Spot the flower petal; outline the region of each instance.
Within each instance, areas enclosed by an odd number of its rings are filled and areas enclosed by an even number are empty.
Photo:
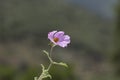
[[[60,31],[58,32],[53,36],[59,38],[63,36],[64,34],[64,32],[62,31]]]
[[[70,42],[70,36],[68,35],[64,35],[64,41],[68,42],[69,44]]]
[[[67,47],[68,42],[64,41],[62,42],[58,42],[57,44],[62,47],[65,48],[63,47]]]
[[[67,46],[70,42],[70,36],[66,35],[63,36],[64,39],[56,44],[58,44],[58,45],[64,48],[64,47],[68,47]]]
[[[48,35],[48,39],[50,39],[52,41],[54,37],[54,34],[58,31],[51,31],[53,32],[49,32]]]

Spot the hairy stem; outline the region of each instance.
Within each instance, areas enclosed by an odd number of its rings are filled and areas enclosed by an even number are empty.
[[[47,71],[49,71],[53,63],[53,60],[51,58],[52,54],[51,56],[52,52],[54,46],[52,46],[50,50],[50,51],[49,55],[47,55],[50,61],[50,63],[47,69]],[[36,78],[33,80],[42,80],[43,78],[41,77],[45,74],[42,72],[38,79]]]
[[[50,59],[50,63],[47,70],[49,71],[50,67],[51,68],[53,61],[51,59],[53,49],[53,45],[50,50],[49,59]]]
[[[51,58],[53,49],[55,47],[51,46],[50,52],[49,55],[50,59]]]
[[[47,69],[49,71],[52,65],[52,63],[50,63]]]

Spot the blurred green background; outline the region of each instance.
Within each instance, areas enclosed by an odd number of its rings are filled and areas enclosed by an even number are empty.
[[[35,76],[39,76],[41,73],[41,68],[40,64],[48,65],[49,61],[45,55],[42,52],[44,49],[48,51],[51,49],[48,45],[49,41],[47,37],[48,32],[55,30],[63,30],[67,34],[71,36],[71,43],[68,47],[64,49],[59,47],[55,47],[52,55],[54,59],[59,62],[60,61],[66,62],[69,66],[69,68],[65,68],[57,66],[55,66],[50,70],[50,74],[53,76],[53,80],[120,80],[120,10],[119,1],[113,6],[107,6],[107,7],[100,5],[100,0],[85,0],[87,4],[91,2],[93,4],[86,5],[81,3],[83,0],[27,0],[0,0],[0,80],[33,80]],[[105,3],[105,1],[113,1],[111,0],[101,0],[101,3]],[[109,12],[108,10],[109,9],[113,12]],[[103,12],[108,11],[108,14]],[[101,12],[101,8],[104,9]],[[96,5],[99,3],[99,6]],[[50,79],[45,79],[48,80]]]

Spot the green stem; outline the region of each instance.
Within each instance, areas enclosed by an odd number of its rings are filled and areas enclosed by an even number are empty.
[[[52,65],[52,63],[50,63],[47,69],[49,71]]]
[[[51,59],[52,53],[54,46],[52,46],[50,50],[49,58],[50,57]]]
[[[47,55],[50,61],[50,63],[47,69],[47,71],[49,71],[53,63],[53,60],[51,58],[52,51],[54,46],[52,46],[50,50],[50,51],[49,55]],[[38,79],[36,78],[33,80],[42,80],[42,78],[43,72],[39,77]]]
[[[52,59],[51,59],[53,48],[53,47],[52,45],[49,56],[48,57],[50,61],[50,63],[47,70],[48,70],[48,72],[51,67],[53,63]]]
[[[39,78],[38,79],[38,80],[42,80],[41,74]]]

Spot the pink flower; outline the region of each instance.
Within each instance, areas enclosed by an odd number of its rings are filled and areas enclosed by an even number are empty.
[[[64,48],[64,47],[68,47],[67,46],[70,42],[70,36],[66,35],[65,36],[63,31],[51,31],[53,32],[49,32],[48,35],[48,39],[50,39],[50,40],[54,45],[58,45]]]

